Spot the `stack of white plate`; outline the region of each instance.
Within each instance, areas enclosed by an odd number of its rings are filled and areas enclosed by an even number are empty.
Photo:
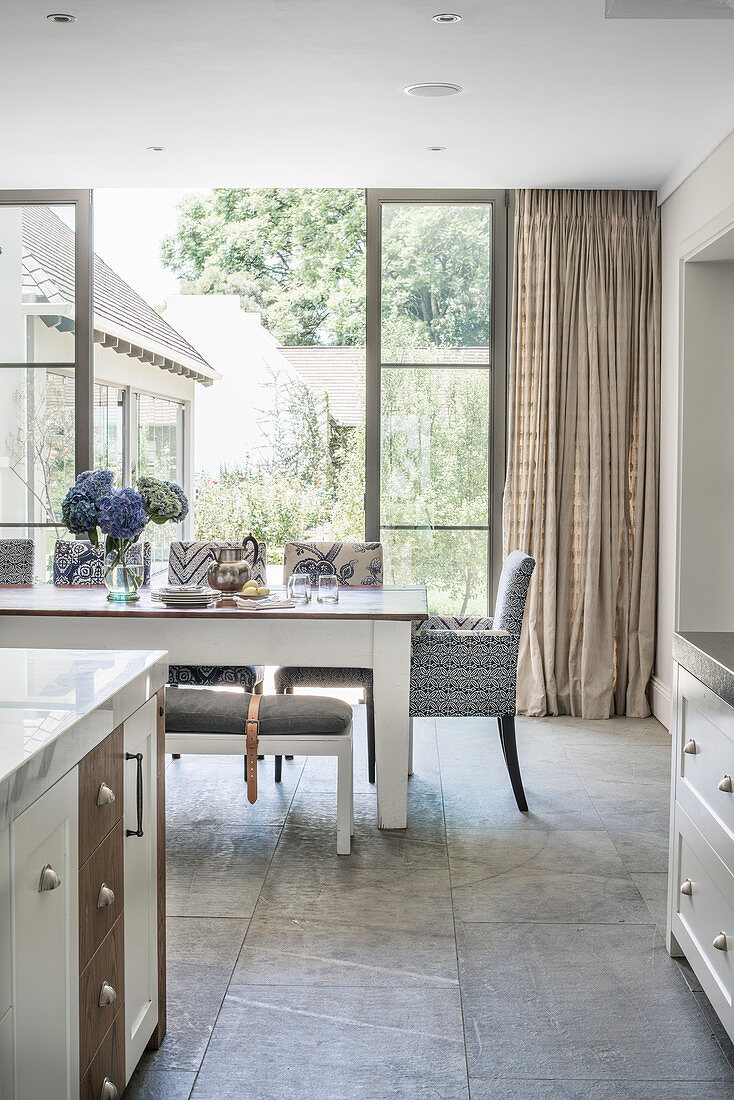
[[[152,600],[163,603],[167,606],[174,607],[205,607],[211,603],[221,601],[222,593],[212,589],[206,585],[175,585],[161,587],[152,591],[151,596]]]

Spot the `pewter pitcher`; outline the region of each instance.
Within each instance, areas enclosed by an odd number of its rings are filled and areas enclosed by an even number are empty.
[[[252,544],[254,552],[253,565],[256,560],[258,553],[258,543],[252,534],[248,534],[244,539],[241,546],[223,547],[216,551],[216,560],[208,567],[207,578],[210,587],[224,593],[232,593],[240,591],[243,587],[252,577],[252,568],[245,558],[245,554],[248,544]]]

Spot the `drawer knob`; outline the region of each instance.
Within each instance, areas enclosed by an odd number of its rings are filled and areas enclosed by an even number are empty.
[[[693,892],[691,879],[687,878],[683,883],[680,888],[681,894],[691,897]]]
[[[728,793],[732,793],[733,789],[732,778],[730,775],[726,774],[718,784],[718,789],[723,792]]]
[[[105,980],[102,984],[99,997],[99,1008],[105,1007],[115,1002],[117,998],[116,990]]]
[[[38,888],[38,892],[52,891],[58,888],[61,884],[61,878],[53,869],[50,864],[46,864],[43,868],[41,872]]]
[[[683,751],[687,754],[694,755],[698,752],[696,743],[694,739],[690,739],[685,745]]]
[[[105,1077],[102,1086],[100,1094],[100,1100],[118,1100],[119,1092],[116,1086],[109,1077]]]
[[[109,787],[107,783],[103,781],[100,786],[97,797],[97,806],[100,807],[108,805],[116,801],[116,796],[113,790]]]
[[[100,909],[107,907],[113,904],[115,900],[115,895],[113,890],[104,881],[100,888],[97,901],[97,908]]]
[[[727,938],[726,933],[722,932],[713,940],[713,947],[721,951],[727,951]]]

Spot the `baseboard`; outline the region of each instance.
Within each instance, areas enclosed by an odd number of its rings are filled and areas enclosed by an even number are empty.
[[[651,709],[655,717],[670,731],[672,722],[672,710],[671,687],[653,674],[649,689],[649,698]]]

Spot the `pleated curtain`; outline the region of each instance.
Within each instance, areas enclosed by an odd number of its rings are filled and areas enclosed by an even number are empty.
[[[646,691],[653,667],[657,568],[660,370],[660,221],[655,192],[625,191],[520,190],[516,196],[513,296],[508,389],[508,465],[503,507],[504,550],[523,549],[537,560],[521,645],[518,684],[518,712],[530,715],[565,714],[601,719],[617,714],[640,717],[650,714]]]

